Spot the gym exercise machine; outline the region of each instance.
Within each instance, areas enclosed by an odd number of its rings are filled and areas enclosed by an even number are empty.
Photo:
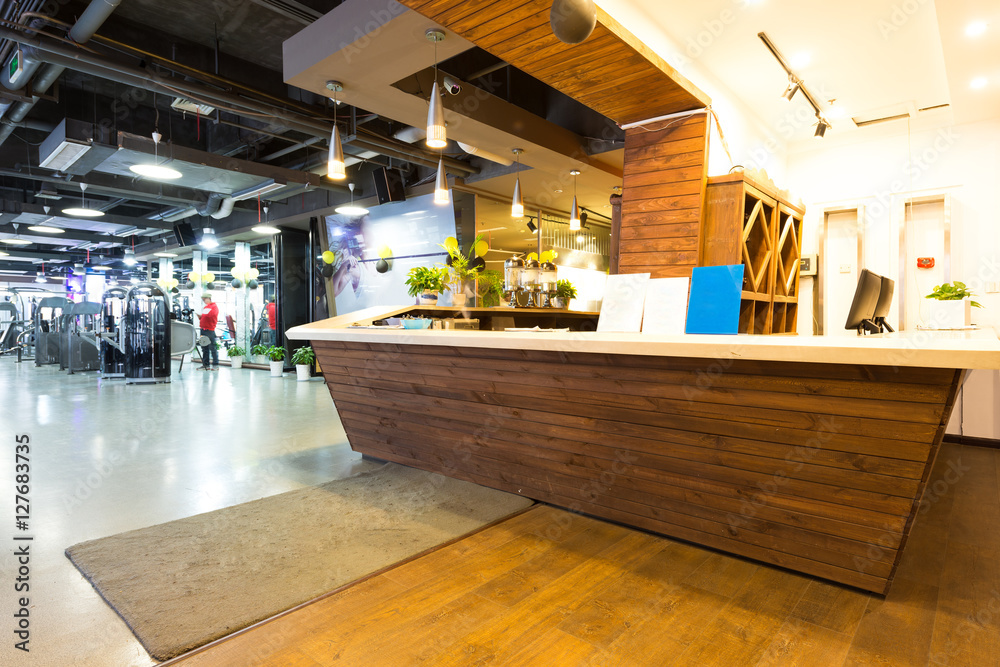
[[[124,319],[127,295],[127,290],[122,287],[112,287],[107,289],[102,297],[99,338],[100,374],[102,378],[125,378],[125,358]]]
[[[132,287],[127,294],[124,320],[125,334],[125,383],[146,383],[169,382],[171,371],[171,327],[169,295],[155,283],[145,282]]]

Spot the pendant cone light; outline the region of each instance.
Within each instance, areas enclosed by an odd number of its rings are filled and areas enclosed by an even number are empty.
[[[447,136],[440,91],[438,84],[437,56],[436,51],[437,43],[444,39],[445,33],[438,29],[428,29],[425,34],[426,38],[434,43],[435,47],[434,68],[434,80],[431,91],[427,120],[426,145],[431,148],[440,149],[447,145]]]
[[[581,223],[577,197],[577,177],[581,172],[577,170],[573,170],[570,172],[574,178],[574,193],[569,224],[569,229],[572,231],[577,231],[581,229]]]
[[[439,159],[439,163],[435,185],[434,198],[434,203],[443,205],[450,203],[450,194],[448,188],[447,176],[443,162],[443,156]]]
[[[334,123],[329,146],[328,161],[328,178],[335,180],[342,180],[346,178],[346,167],[343,149],[337,121],[337,108],[338,104],[336,94],[343,90],[343,85],[337,81],[327,81],[326,87],[334,93]]]
[[[524,150],[519,148],[515,148],[511,150],[517,158],[517,173],[512,201],[511,216],[515,218],[520,218],[524,216],[524,205],[519,182],[519,156]]]

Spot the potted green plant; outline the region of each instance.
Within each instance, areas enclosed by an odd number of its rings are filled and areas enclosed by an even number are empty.
[[[933,291],[924,297],[933,300],[933,305],[930,316],[930,323],[933,328],[943,329],[962,328],[971,324],[971,307],[983,308],[981,304],[972,300],[974,294],[961,280],[935,286]]]
[[[245,349],[237,345],[235,345],[227,349],[227,354],[232,368],[237,369],[242,367],[243,360],[246,354]]]
[[[474,260],[464,254],[457,245],[439,244],[441,248],[445,249],[449,256],[447,270],[451,283],[448,289],[452,292],[452,305],[458,307],[465,307],[468,294],[475,294],[474,290],[470,290],[466,287],[478,278],[485,267],[485,262]],[[480,234],[476,236],[472,244],[472,248],[487,247]]]
[[[553,306],[556,308],[567,309],[569,305],[569,301],[577,297],[577,291],[574,285],[569,280],[558,280],[556,283],[556,295],[553,299]]]
[[[266,348],[266,354],[270,365],[271,377],[282,377],[283,373],[285,354],[285,348],[282,346],[272,346]]]
[[[311,346],[304,346],[296,349],[292,356],[291,361],[295,365],[298,381],[308,381],[311,377],[311,371],[315,361],[315,354]]]
[[[410,269],[405,280],[409,295],[417,298],[418,305],[435,305],[439,293],[446,290],[445,279],[448,273],[445,269],[436,267],[418,266]]]
[[[252,346],[250,351],[253,358],[254,363],[264,363],[268,361],[267,354],[268,346],[260,344],[257,344]]]
[[[492,270],[485,270],[479,275],[477,283],[480,302],[483,307],[494,307],[500,305],[503,297],[504,279],[503,275],[500,271]]]

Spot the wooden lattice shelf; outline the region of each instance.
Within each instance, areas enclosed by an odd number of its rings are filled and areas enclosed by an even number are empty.
[[[777,194],[749,180],[742,173],[709,178],[706,191],[705,212],[701,233],[701,266],[744,264],[744,279],[741,303],[739,331],[743,333],[762,334],[794,333],[796,329],[799,269],[803,209],[790,203]]]

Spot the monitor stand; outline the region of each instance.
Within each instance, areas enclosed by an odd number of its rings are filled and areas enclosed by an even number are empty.
[[[875,324],[880,327],[880,332],[884,332],[886,331],[890,332],[894,332],[894,329],[889,324],[884,317],[877,317],[873,319]]]
[[[875,334],[880,333],[881,329],[879,325],[876,321],[869,319],[861,321],[861,324],[857,327],[858,335]]]

